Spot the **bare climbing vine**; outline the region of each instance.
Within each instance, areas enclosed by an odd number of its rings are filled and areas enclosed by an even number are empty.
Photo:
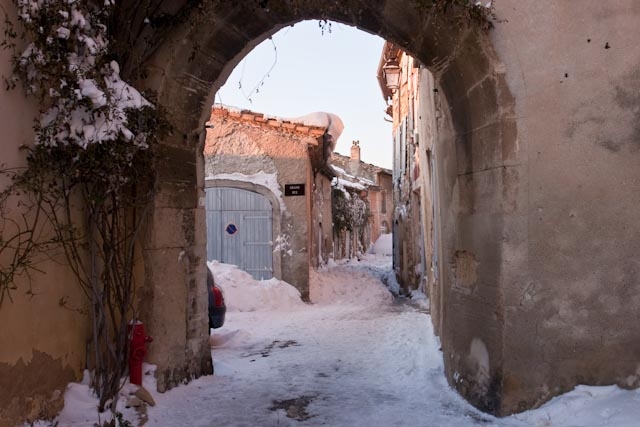
[[[35,145],[23,147],[26,157],[26,168],[1,170],[7,184],[0,193],[0,257],[5,261],[0,268],[0,305],[10,303],[12,293],[20,291],[18,277],[29,277],[39,270],[38,263],[47,259],[63,260],[75,277],[86,300],[88,319],[91,329],[87,366],[92,376],[92,385],[100,400],[99,409],[116,411],[117,396],[127,370],[128,350],[128,325],[136,318],[134,266],[140,255],[139,242],[155,187],[154,157],[152,148],[168,129],[162,113],[142,94],[121,79],[119,65],[110,49],[107,22],[113,9],[113,2],[95,3],[89,0],[16,0],[21,34],[7,20],[3,47],[12,51],[13,75],[5,80],[9,87],[21,85],[28,96],[35,98],[41,107],[40,116],[34,124]],[[27,48],[19,50],[15,43],[20,37],[27,41]],[[24,293],[35,295],[30,284]]]

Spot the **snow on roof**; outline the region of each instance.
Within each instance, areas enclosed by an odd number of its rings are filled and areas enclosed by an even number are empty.
[[[337,185],[338,186],[346,187],[349,188],[357,190],[366,190],[366,188],[364,185],[339,178],[335,177],[332,181],[332,183]]]
[[[337,166],[333,164],[331,164],[330,167],[333,168],[336,173],[344,177],[347,177],[355,179],[356,177],[352,175],[351,175],[344,169]]]
[[[367,178],[361,177],[357,177],[348,173],[344,169],[337,166],[330,164],[331,168],[333,168],[337,175],[341,178],[347,178],[346,182],[350,182],[352,189],[354,185],[360,185],[364,189],[371,186],[378,186],[375,182]],[[353,181],[359,182],[357,184]]]
[[[360,183],[364,184],[365,185],[378,185],[373,181],[363,177],[359,177],[358,179]]]
[[[226,110],[233,113],[241,113],[244,111],[248,111],[237,107],[224,104],[220,103],[216,103],[211,107],[214,108],[224,109]]]
[[[331,136],[331,151],[335,148],[337,141],[344,129],[344,125],[341,119],[336,115],[332,113],[322,112],[315,112],[301,117],[289,119],[292,122],[297,123],[301,123],[307,126],[314,126],[323,127],[327,130],[327,134]]]
[[[330,165],[334,170],[334,171],[340,174],[345,175],[347,174],[345,170],[344,169],[339,167],[332,164]]]

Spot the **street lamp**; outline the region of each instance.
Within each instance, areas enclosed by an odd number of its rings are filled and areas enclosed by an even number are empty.
[[[383,67],[383,72],[386,83],[386,85],[393,94],[399,87],[400,73],[401,71],[398,60],[396,58],[388,59]]]

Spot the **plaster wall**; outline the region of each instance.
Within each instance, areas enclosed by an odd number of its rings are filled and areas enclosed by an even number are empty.
[[[634,255],[640,251],[640,202],[638,166],[640,162],[640,47],[632,41],[640,37],[640,3],[633,1],[606,2],[556,2],[547,5],[529,4],[525,7],[512,0],[503,11],[508,23],[498,27],[492,38],[506,68],[505,78],[515,99],[514,119],[518,129],[517,152],[512,161],[522,165],[502,177],[513,181],[521,176],[518,192],[526,192],[526,197],[509,197],[512,201],[506,207],[517,215],[506,224],[502,252],[504,289],[505,359],[503,382],[506,407],[523,408],[532,401],[528,396],[532,384],[539,401],[572,388],[575,383],[600,384],[616,383],[624,387],[638,387],[640,383],[640,330],[638,326],[640,297],[640,263]]]
[[[30,270],[31,276],[19,275],[14,282],[16,289],[4,295],[0,304],[0,367],[0,426],[11,426],[34,419],[53,417],[62,407],[62,398],[67,382],[80,379],[85,363],[85,347],[88,334],[86,308],[86,301],[82,296],[74,275],[61,264],[63,257],[51,252],[52,259],[39,257],[35,266],[41,271]],[[0,86],[0,127],[4,135],[0,141],[0,169],[20,168],[26,166],[25,152],[19,149],[21,145],[30,146],[34,143],[33,124],[38,114],[38,105],[26,99],[20,87],[7,91],[4,84]],[[14,197],[9,200],[4,214],[9,213],[9,219],[19,221],[24,210],[19,205],[21,199]],[[10,52],[2,48],[0,52],[0,76],[11,76]],[[0,5],[10,18],[15,17],[15,4],[8,0],[0,0]],[[1,221],[0,228],[1,238],[8,239],[14,230],[8,221]],[[13,255],[10,250],[0,252],[0,265],[6,266]],[[0,192],[9,182],[9,178],[0,175]]]
[[[392,175],[387,173],[380,173],[377,178],[378,184],[382,190],[379,196],[380,200],[379,209],[379,223],[381,228],[386,223],[386,233],[390,233],[393,219],[393,212],[394,208],[393,201],[393,186]],[[383,197],[382,191],[387,192]]]
[[[417,73],[416,95],[418,104],[416,128],[419,136],[418,162],[420,172],[420,217],[422,233],[422,247],[424,252],[425,270],[423,276],[425,282],[425,291],[430,299],[430,311],[435,330],[439,332],[441,307],[441,296],[439,275],[440,261],[440,244],[438,240],[439,223],[435,214],[439,211],[439,204],[434,191],[436,184],[435,153],[437,121],[442,112],[436,108],[435,99],[435,85],[433,74],[421,66]]]
[[[381,196],[379,191],[368,191],[368,197],[370,204],[371,213],[370,224],[370,241],[373,245],[380,236],[380,202]]]
[[[638,185],[638,151],[637,112],[640,100],[636,95],[639,82],[635,66],[640,52],[630,40],[638,35],[639,6],[631,1],[607,4],[596,2],[536,4],[501,1],[497,15],[505,20],[489,34],[495,50],[480,61],[476,52],[484,50],[470,38],[462,44],[458,60],[476,64],[476,69],[453,74],[453,69],[466,70],[467,66],[450,64],[449,70],[438,76],[435,106],[441,109],[435,153],[442,248],[442,287],[437,307],[447,374],[460,392],[481,408],[503,414],[532,407],[580,383],[638,387],[638,349],[637,307],[640,291],[638,263],[628,255],[638,252],[638,196],[631,189]],[[459,83],[470,78],[477,79],[459,94]],[[483,76],[482,69],[493,70]]]

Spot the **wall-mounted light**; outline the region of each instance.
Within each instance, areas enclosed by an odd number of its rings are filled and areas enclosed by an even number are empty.
[[[396,58],[392,58],[387,60],[384,66],[382,67],[386,85],[393,94],[399,87],[400,73],[401,71],[398,60]]]

